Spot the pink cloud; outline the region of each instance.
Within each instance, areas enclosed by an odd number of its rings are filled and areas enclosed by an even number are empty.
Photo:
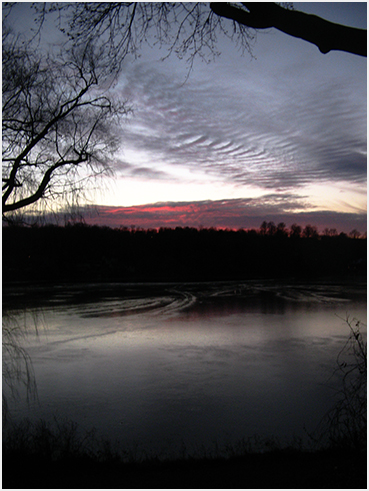
[[[330,211],[324,212],[302,212],[296,213],[290,212],[288,208],[294,208],[294,196],[289,196],[282,204],[271,195],[262,199],[243,199],[193,202],[186,203],[182,202],[171,202],[125,207],[95,206],[94,210],[84,214],[86,223],[114,227],[129,227],[133,226],[144,229],[166,227],[208,227],[237,229],[242,228],[259,228],[262,221],[284,222],[288,227],[294,223],[304,226],[309,223],[317,226],[321,231],[325,228],[335,228],[339,231],[348,232],[355,228],[362,233],[366,231],[366,214],[340,213]]]

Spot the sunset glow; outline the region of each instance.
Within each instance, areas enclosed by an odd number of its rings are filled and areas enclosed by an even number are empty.
[[[172,226],[255,227],[258,221],[269,220],[293,223],[302,220],[347,231],[359,226],[362,233],[366,231],[366,170],[367,140],[366,117],[366,58],[333,50],[324,56],[314,45],[272,29],[258,32],[252,51],[253,56],[241,55],[233,42],[220,37],[217,46],[221,54],[208,64],[196,58],[191,70],[185,61],[172,56],[163,59],[168,52],[155,46],[143,45],[138,58],[127,56],[123,61],[121,74],[114,87],[114,96],[127,102],[133,112],[120,124],[120,150],[109,164],[115,177],[104,177],[86,203],[100,212],[86,218],[88,222],[117,226],[134,224],[141,227]],[[294,9],[321,16],[328,20],[360,28],[366,28],[366,3],[294,3]],[[17,29],[25,28],[28,21],[27,4],[18,4]]]
[[[228,228],[233,230],[254,228],[258,229],[264,220],[273,221],[277,223],[283,222],[288,226],[297,223],[302,226],[313,223],[321,232],[326,228],[335,228],[340,232],[348,233],[355,228],[360,231],[366,229],[366,214],[341,213],[322,211],[303,211],[291,213],[286,206],[286,212],[280,211],[280,203],[274,203],[274,196],[269,196],[261,200],[243,199],[212,201],[203,201],[188,203],[175,202],[169,203],[160,203],[127,207],[116,207],[104,206],[94,207],[85,212],[84,216],[86,223],[90,224],[111,226],[115,228],[122,227],[132,228],[155,229],[162,227],[203,227],[207,228],[212,227],[220,229]]]

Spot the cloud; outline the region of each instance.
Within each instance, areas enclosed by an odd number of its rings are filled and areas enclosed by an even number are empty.
[[[193,74],[186,83],[165,65],[145,62],[128,65],[124,83],[121,87],[122,95],[131,100],[135,109],[133,118],[124,133],[124,146],[131,166],[146,169],[148,177],[169,178],[170,168],[186,168],[195,173],[239,184],[255,185],[267,190],[282,189],[286,190],[315,182],[349,181],[362,184],[366,179],[366,123],[365,86],[346,75],[336,80],[336,74],[303,78],[296,74],[283,84],[276,83],[271,77],[261,83],[259,77],[245,76],[242,84],[232,82],[232,72],[227,83],[224,76],[218,84],[214,78],[215,68]],[[165,177],[159,170],[166,165]]]
[[[163,179],[170,180],[171,176],[167,173],[158,169],[142,166],[135,165],[126,161],[122,159],[116,159],[113,164],[114,170],[120,174],[124,174],[125,177],[142,177],[146,179]]]
[[[85,211],[84,215],[87,223],[106,225],[113,227],[125,226],[129,227],[134,226],[146,229],[164,227],[209,227],[238,229],[243,228],[258,228],[264,220],[285,223],[289,226],[293,223],[297,223],[303,226],[309,223],[317,226],[321,231],[326,227],[348,232],[355,228],[362,232],[366,231],[366,214],[340,213],[325,211],[312,211],[308,209],[304,210],[299,197],[292,195],[269,194],[262,198],[248,199],[222,200],[214,201],[209,200],[193,202],[169,202],[127,207],[98,206],[91,212]],[[295,213],[295,209],[303,210]]]
[[[166,173],[159,170],[151,169],[147,167],[138,167],[133,169],[131,174],[134,178],[138,176],[143,177],[147,179],[154,179],[167,178],[167,174]]]

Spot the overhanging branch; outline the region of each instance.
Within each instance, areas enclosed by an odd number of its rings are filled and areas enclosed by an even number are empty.
[[[228,18],[248,27],[258,29],[275,28],[287,34],[304,40],[316,45],[323,54],[333,50],[343,51],[362,56],[367,56],[367,30],[355,28],[333,23],[314,15],[309,14],[284,8],[274,3],[247,2],[242,4],[247,10],[235,6],[228,3],[211,2],[210,5],[211,10],[219,16]]]

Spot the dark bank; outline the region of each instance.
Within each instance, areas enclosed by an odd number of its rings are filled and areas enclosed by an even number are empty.
[[[228,458],[189,458],[172,461],[161,461],[153,459],[138,463],[123,463],[111,456],[106,459],[88,455],[75,456],[71,455],[54,461],[44,455],[14,454],[5,454],[3,461],[3,488],[8,489],[233,489],[366,489],[366,457],[363,453],[344,450],[326,450],[311,452],[288,449],[281,449],[262,453],[254,453]],[[18,471],[22,462],[22,472]]]
[[[350,237],[343,233],[332,236],[318,234],[315,227],[305,228],[305,233],[290,233],[276,228],[271,232],[251,230],[227,230],[184,228],[149,230],[101,227],[78,224],[64,227],[53,226],[35,227],[3,227],[3,279],[5,283],[16,281],[47,281],[51,282],[70,281],[188,281],[243,280],[257,278],[289,278],[366,275],[366,239]]]

